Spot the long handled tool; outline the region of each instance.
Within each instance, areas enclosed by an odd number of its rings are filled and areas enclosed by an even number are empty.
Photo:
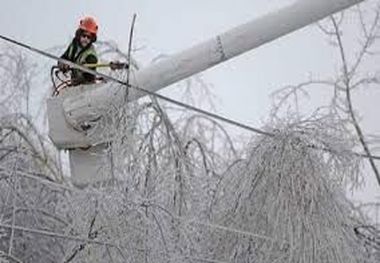
[[[102,63],[88,64],[84,64],[82,65],[88,68],[108,68],[108,67],[112,69],[112,70],[123,69],[127,69],[129,68],[129,64],[128,63],[118,62],[111,62],[107,63]]]

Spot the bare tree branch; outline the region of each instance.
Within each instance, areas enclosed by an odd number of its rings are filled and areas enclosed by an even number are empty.
[[[361,143],[365,153],[369,157],[369,161],[376,178],[380,187],[380,175],[368,146],[365,140],[364,135],[360,126],[356,118],[353,107],[351,95],[351,73],[355,71],[349,72],[348,68],[348,64],[346,58],[342,40],[340,35],[340,31],[338,25],[335,18],[331,17],[332,22],[335,30],[335,35],[337,39],[341,58],[343,67],[343,79],[346,91],[346,96],[348,108],[348,111],[352,120],[352,122],[359,138],[360,143]],[[379,12],[376,16],[376,22],[379,17]],[[353,69],[356,69],[356,65],[355,65]],[[362,50],[366,49],[366,45],[364,49]],[[360,59],[357,61],[360,61],[361,57]]]

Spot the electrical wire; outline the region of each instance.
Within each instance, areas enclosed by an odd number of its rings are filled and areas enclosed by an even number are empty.
[[[270,136],[274,136],[274,134],[255,128],[220,115],[203,110],[193,106],[170,98],[142,88],[130,85],[129,83],[103,73],[98,72],[48,53],[10,38],[0,35],[0,38],[6,41],[44,56],[69,65],[74,68],[79,69],[87,73],[93,74],[115,82],[127,87],[128,88],[132,88],[147,94],[192,111],[197,112],[210,117],[241,128],[250,131],[260,134]],[[75,240],[76,241],[89,243],[108,246],[117,247],[115,244],[85,238],[63,235],[63,234],[51,232],[43,230],[32,229],[14,225],[0,224],[0,227],[38,234],[52,237]],[[240,234],[273,241],[270,237],[259,235],[246,231],[231,228],[215,224],[183,219],[184,218],[176,218],[179,220],[188,224],[194,224]],[[225,262],[211,259],[205,259],[198,257],[183,256],[186,258],[190,258],[208,262]],[[355,155],[365,158],[371,157],[364,154],[355,153]],[[58,185],[47,181],[44,183],[58,187]],[[59,187],[68,190],[73,190],[70,188],[59,185]],[[370,156],[378,161],[380,157],[376,156]],[[35,179],[33,176],[22,175],[24,176]]]
[[[269,136],[273,136],[273,134],[247,125],[230,119],[223,116],[206,111],[193,106],[159,94],[155,92],[150,91],[140,87],[130,85],[126,82],[114,77],[88,68],[70,61],[51,54],[42,50],[35,48],[31,46],[7,37],[0,34],[0,38],[6,41],[29,50],[44,56],[68,65],[73,68],[78,69],[84,72],[98,76],[108,80],[110,80],[127,87],[128,88],[132,88],[136,90],[176,105],[190,110],[230,124],[256,133]]]
[[[159,94],[155,92],[147,90],[141,87],[133,86],[126,82],[112,76],[99,72],[90,69],[81,65],[59,57],[37,48],[31,46],[0,34],[0,38],[8,42],[44,56],[68,65],[73,68],[78,69],[84,72],[98,76],[103,78],[109,80],[113,81],[128,88],[132,88],[136,90],[176,105],[189,110],[202,114],[237,127],[259,134],[273,137],[274,134],[239,122],[223,116],[210,112],[176,100]],[[353,154],[357,156],[363,158],[371,158],[376,160],[380,160],[380,156],[377,156],[358,153]]]

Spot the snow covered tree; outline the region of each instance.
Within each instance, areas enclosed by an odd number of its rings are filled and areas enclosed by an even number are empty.
[[[370,38],[353,69],[344,60],[339,24],[335,18],[331,18],[333,31],[325,30],[336,39],[344,64],[342,74],[331,84],[335,91],[332,105],[324,111],[319,110],[306,119],[297,111],[281,115],[280,110],[290,96],[304,90],[305,84],[281,91],[272,120],[263,128],[263,135],[253,135],[250,141],[241,142],[227,132],[224,126],[211,118],[180,110],[153,97],[129,104],[122,108],[111,109],[115,118],[106,124],[105,134],[114,138],[109,146],[112,175],[104,176],[111,179],[80,189],[73,187],[60,162],[59,155],[41,130],[35,127],[29,115],[28,90],[33,84],[28,59],[16,50],[4,48],[0,51],[2,89],[8,87],[1,94],[0,143],[0,262],[250,262],[378,262],[380,247],[378,226],[372,223],[353,206],[344,193],[347,187],[356,188],[363,179],[363,155],[357,154],[358,136],[362,147],[367,148],[349,98],[353,87],[364,84],[378,84],[377,78],[353,79],[359,75],[352,74],[377,38],[377,31],[366,31]],[[179,84],[192,87],[184,91],[189,103],[198,104],[204,99],[207,87],[197,75]],[[115,51],[109,43],[103,43],[100,49],[104,57]],[[123,73],[108,73],[124,79],[128,76]],[[115,56],[126,56],[116,49]],[[376,13],[373,27],[378,29]],[[358,19],[364,29],[367,24]],[[366,150],[365,158],[373,153]],[[192,94],[191,90],[197,90],[197,95]],[[18,78],[19,71],[25,72]]]

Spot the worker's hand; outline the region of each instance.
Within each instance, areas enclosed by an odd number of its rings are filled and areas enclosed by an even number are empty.
[[[70,81],[69,86],[79,86],[77,85],[83,84],[83,80],[82,80],[78,78],[72,78]]]
[[[110,62],[110,68],[111,70],[115,70],[120,69],[120,62],[118,61],[114,61]]]
[[[110,62],[110,65],[109,63],[111,70],[127,69],[128,67],[129,66],[125,63],[122,63],[118,61],[112,61],[114,62]]]
[[[58,62],[58,67],[62,73],[66,73],[70,68],[70,66],[64,63],[60,62]]]

